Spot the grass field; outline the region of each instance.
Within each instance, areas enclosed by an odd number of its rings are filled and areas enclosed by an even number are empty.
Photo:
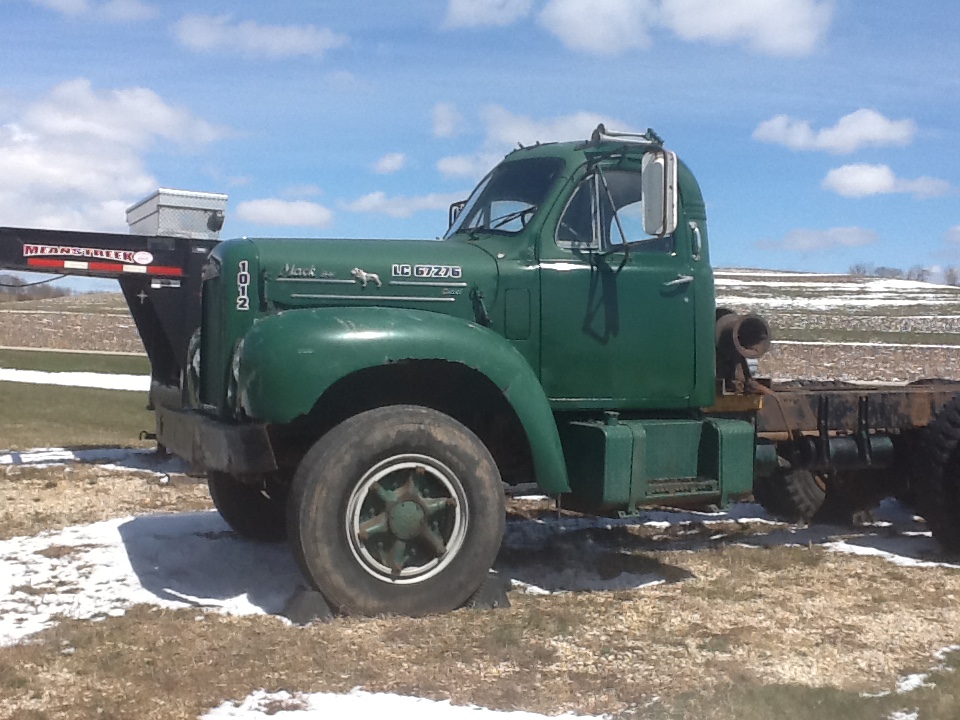
[[[147,393],[9,382],[0,382],[0,449],[21,450],[36,447],[61,446],[73,447],[92,446],[150,446],[137,438],[141,430],[155,431],[154,415],[146,409]],[[146,356],[127,356],[0,349],[0,367],[49,372],[81,372],[149,375],[150,365]]]
[[[11,297],[0,294],[0,307],[7,312],[34,312],[95,313],[99,315],[118,315],[124,317],[129,317],[127,306],[118,288],[118,292],[98,293],[87,293],[47,299],[16,301]]]
[[[39,447],[117,446],[146,447],[151,444],[137,439],[141,430],[155,431],[154,414],[146,410],[147,393],[0,382],[0,449],[17,450]]]
[[[10,350],[0,349],[0,368],[28,369],[49,372],[84,372],[150,375],[150,364],[146,355],[136,356],[58,352],[45,352],[26,350]]]

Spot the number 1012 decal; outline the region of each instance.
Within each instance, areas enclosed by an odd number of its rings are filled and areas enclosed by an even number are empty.
[[[240,311],[248,311],[250,307],[249,293],[248,292],[250,282],[249,265],[248,261],[243,260],[238,263],[237,284],[237,292],[236,309]]]

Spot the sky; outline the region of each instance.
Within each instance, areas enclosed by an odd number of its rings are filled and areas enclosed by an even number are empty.
[[[960,265],[960,8],[947,0],[904,3],[891,0],[557,0],[292,0],[215,2],[164,0],[0,0],[0,225],[126,232],[125,208],[161,186],[229,194],[223,237],[260,236],[436,238],[446,231],[448,204],[464,197],[493,165],[519,143],[586,139],[599,121],[616,130],[655,129],[697,175],[707,201],[712,260],[715,266],[841,272],[858,263],[906,268]]]

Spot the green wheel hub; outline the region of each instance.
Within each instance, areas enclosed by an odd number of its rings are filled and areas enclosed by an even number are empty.
[[[346,514],[346,530],[352,554],[366,572],[383,581],[396,584],[411,584],[424,581],[442,571],[459,554],[466,536],[468,512],[466,496],[459,478],[444,464],[432,457],[414,454],[392,456],[378,463],[364,474],[349,496]]]

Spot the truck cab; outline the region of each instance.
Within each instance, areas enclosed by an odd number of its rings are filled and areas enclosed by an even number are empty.
[[[706,244],[706,226],[702,196],[690,170],[648,136],[598,134],[594,142],[538,145],[513,152],[482,181],[459,211],[444,239],[476,244],[497,257],[499,284],[496,298],[490,298],[492,327],[522,352],[535,370],[553,408],[560,410],[624,410],[697,408],[712,404],[714,388],[713,347],[714,286]]]

